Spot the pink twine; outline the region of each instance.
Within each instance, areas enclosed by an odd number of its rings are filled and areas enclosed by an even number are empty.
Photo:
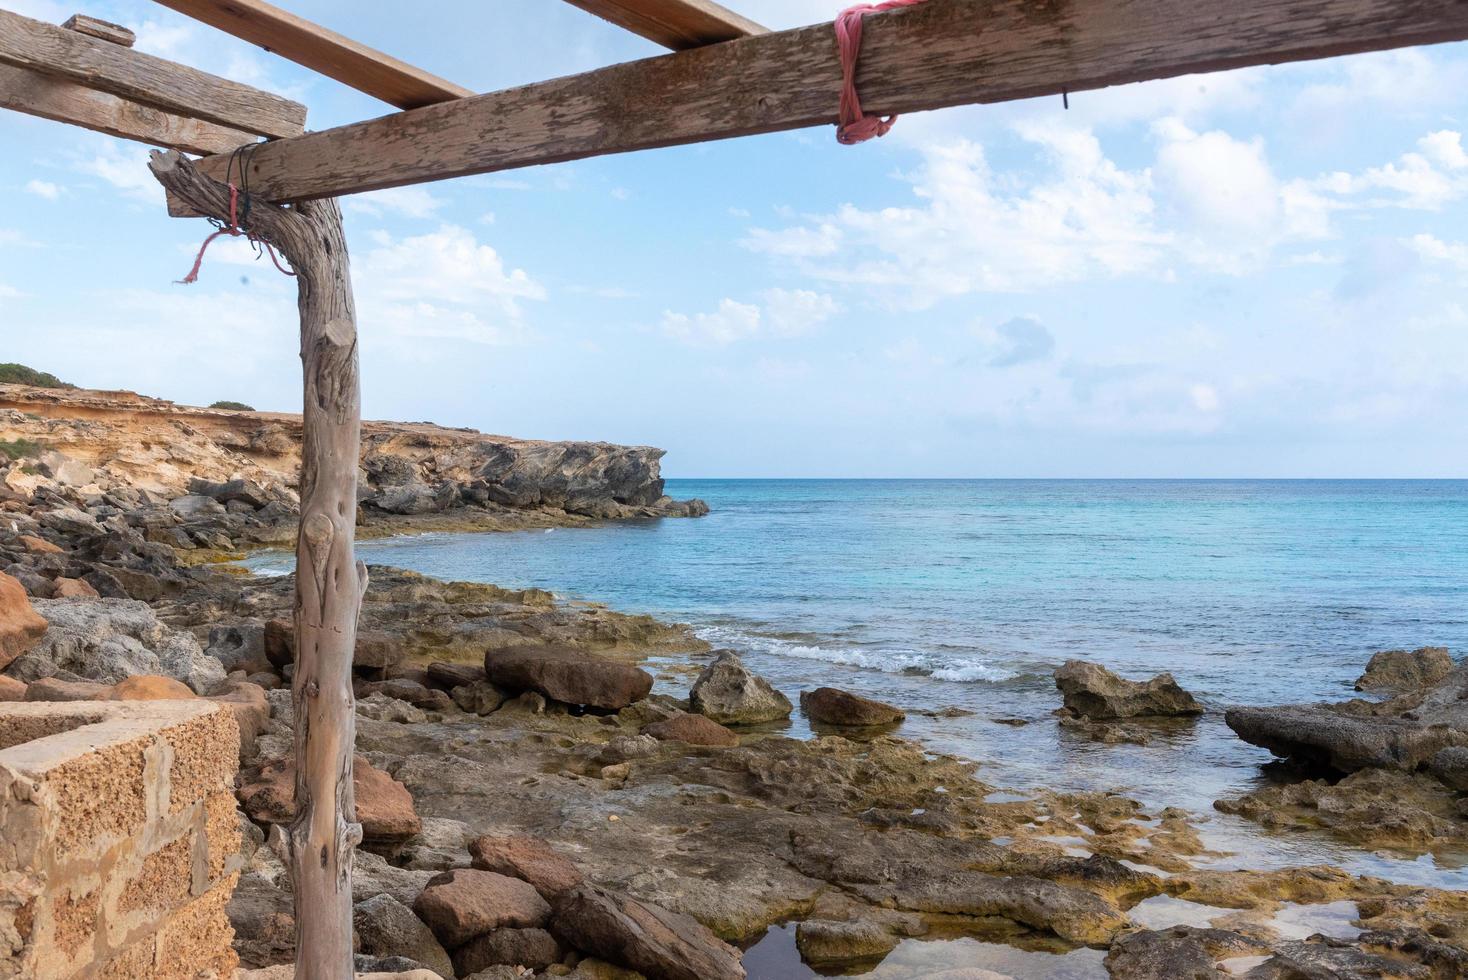
[[[259,240],[239,227],[237,215],[239,191],[235,184],[230,183],[230,218],[229,225],[220,227],[206,238],[199,249],[190,272],[178,284],[194,284],[197,280],[205,253],[210,244],[219,237],[225,235],[236,237],[244,236],[253,244],[264,247],[276,268],[285,275],[294,277],[296,274],[282,265],[270,243]]]
[[[839,107],[839,122],[836,137],[842,145],[853,145],[886,135],[898,118],[895,114],[884,119],[877,115],[867,115],[862,110],[855,84],[856,67],[861,44],[863,16],[867,14],[915,5],[924,0],[884,0],[884,2],[857,4],[842,11],[835,20],[835,30],[842,67],[843,81]]]

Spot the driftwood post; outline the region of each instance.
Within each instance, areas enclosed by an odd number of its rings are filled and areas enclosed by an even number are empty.
[[[304,437],[300,483],[301,511],[297,548],[295,621],[296,659],[293,686],[297,810],[288,835],[295,907],[297,980],[352,980],[352,882],[353,850],[363,836],[355,815],[352,773],[355,735],[355,710],[351,671],[360,603],[367,584],[366,566],[354,559],[357,475],[360,435],[360,399],[355,314],[340,208],[328,198],[287,208],[254,201],[249,212],[249,231],[283,253],[297,274],[304,383]],[[150,167],[163,186],[198,212],[226,222],[230,217],[229,187],[201,175],[178,152],[154,152]]]

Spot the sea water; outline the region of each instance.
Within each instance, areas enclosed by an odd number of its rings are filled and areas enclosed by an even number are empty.
[[[1250,824],[1212,812],[1211,801],[1255,788],[1273,777],[1268,753],[1234,739],[1217,710],[1141,745],[1106,745],[1057,726],[1052,713],[1061,703],[1050,672],[1071,657],[1095,660],[1132,679],[1167,671],[1211,708],[1347,698],[1368,657],[1377,650],[1439,645],[1468,656],[1468,481],[672,480],[669,494],[708,500],[709,516],[482,535],[428,535],[362,544],[361,558],[442,577],[530,587],[688,623],[715,647],[732,648],[795,700],[799,690],[829,684],[893,702],[912,713],[900,733],[981,763],[979,778],[1007,789],[1120,790],[1153,807],[1181,805],[1208,822],[1204,836],[1233,852],[1232,864],[1292,864],[1326,860],[1404,880],[1468,887],[1455,859],[1362,853],[1314,835],[1265,836]],[[797,712],[790,734],[810,734]],[[253,563],[266,570],[281,560],[266,555]]]

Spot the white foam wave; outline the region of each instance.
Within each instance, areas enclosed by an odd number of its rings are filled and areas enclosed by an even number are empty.
[[[968,659],[909,649],[877,648],[817,644],[751,632],[732,627],[712,625],[695,628],[695,633],[713,646],[828,663],[895,674],[916,674],[930,677],[935,680],[962,683],[998,682],[1016,677],[1016,673]]]

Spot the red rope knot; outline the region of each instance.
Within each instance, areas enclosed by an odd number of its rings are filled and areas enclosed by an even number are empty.
[[[190,271],[178,284],[196,284],[206,250],[213,241],[221,236],[244,237],[259,251],[262,247],[269,255],[276,268],[285,275],[295,277],[296,273],[284,267],[270,243],[262,241],[242,228],[239,223],[238,207],[240,193],[238,187],[232,182],[228,184],[230,193],[230,218],[227,226],[219,222],[214,222],[217,229],[204,240],[197,254]],[[248,214],[249,204],[247,198],[246,207],[246,214]]]
[[[842,11],[835,20],[835,30],[842,69],[843,81],[839,105],[837,139],[842,145],[854,145],[887,134],[899,116],[895,114],[885,118],[863,113],[855,83],[855,74],[861,43],[863,16],[867,14],[915,5],[924,0],[883,0],[883,2],[857,4]]]

